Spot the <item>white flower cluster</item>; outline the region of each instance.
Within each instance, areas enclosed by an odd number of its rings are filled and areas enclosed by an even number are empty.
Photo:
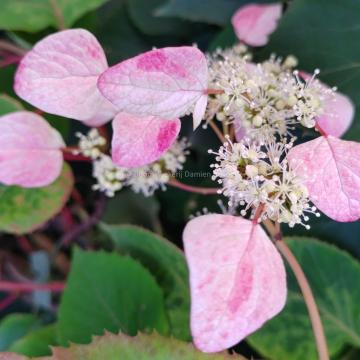
[[[308,228],[310,227],[304,223],[309,219],[306,213],[313,213],[320,216],[315,207],[309,204],[308,192],[306,188],[289,168],[286,158],[286,153],[293,143],[275,142],[256,144],[248,138],[239,143],[232,143],[228,137],[227,142],[216,152],[209,150],[210,153],[216,154],[217,163],[212,165],[214,172],[213,179],[222,185],[222,193],[229,198],[229,206],[246,206],[240,213],[245,216],[249,209],[264,205],[264,210],[259,221],[269,218],[274,221],[288,223],[291,228],[296,224],[301,224]]]
[[[284,61],[273,56],[267,61],[256,64],[249,61],[249,56],[240,52],[236,47],[229,50],[215,52],[209,59],[211,80],[209,87],[222,93],[211,95],[205,119],[209,121],[216,117],[218,121],[233,122],[237,133],[246,135],[258,141],[263,141],[275,136],[285,137],[291,136],[295,125],[300,124],[308,128],[315,127],[315,118],[323,113],[323,102],[333,95],[333,89],[325,90],[315,78],[318,70],[306,81],[299,77],[299,73],[292,70],[297,64],[297,60],[292,56],[287,57]]]
[[[80,134],[79,151],[76,153],[80,153],[93,159],[93,175],[97,182],[93,187],[94,190],[98,190],[103,192],[110,197],[114,196],[116,191],[120,190],[125,186],[130,187],[135,193],[142,193],[146,196],[151,196],[155,190],[160,189],[165,190],[167,183],[175,172],[182,169],[188,153],[189,144],[185,138],[175,142],[171,148],[157,161],[141,167],[135,168],[124,168],[116,166],[110,157],[99,150],[99,143],[102,146],[106,145],[106,140],[102,138],[96,129],[92,129],[87,135]]]

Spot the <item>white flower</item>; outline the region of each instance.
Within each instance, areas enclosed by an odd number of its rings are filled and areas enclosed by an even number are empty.
[[[240,213],[245,216],[249,209],[264,205],[264,210],[261,216],[260,221],[268,218],[275,221],[288,223],[291,228],[296,224],[301,224],[309,228],[305,223],[308,219],[307,213],[314,213],[318,216],[316,209],[309,204],[308,191],[298,178],[289,168],[286,158],[287,151],[293,145],[274,141],[259,145],[247,139],[240,143],[232,143],[228,138],[228,142],[221,146],[218,152],[208,151],[215,154],[217,163],[212,165],[214,174],[213,179],[218,181],[222,188],[222,193],[229,198],[229,206],[246,206]]]
[[[101,149],[106,145],[106,139],[100,135],[97,129],[93,128],[85,135],[81,133],[76,133],[76,135],[79,139],[79,150],[74,151],[75,154],[82,154],[92,159],[96,159],[100,157],[102,153]]]

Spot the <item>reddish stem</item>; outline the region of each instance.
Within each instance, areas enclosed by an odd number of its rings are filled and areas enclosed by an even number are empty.
[[[78,148],[75,147],[67,147],[62,149],[63,153],[64,160],[69,161],[77,161],[90,162],[92,161],[91,158],[84,156],[80,154],[75,154],[72,152]]]
[[[26,236],[20,236],[18,237],[17,238],[17,242],[20,248],[26,253],[30,253],[33,249],[31,244]]]
[[[205,89],[205,94],[209,95],[213,95],[222,94],[224,93],[224,90],[220,89],[207,89],[206,91]]]
[[[62,282],[40,283],[21,283],[6,281],[0,281],[0,291],[11,292],[31,292],[41,290],[46,290],[56,292],[60,292],[64,290],[65,286],[66,285]]]
[[[216,188],[197,187],[181,183],[175,179],[171,179],[168,183],[169,185],[180,189],[189,192],[196,193],[204,195],[210,195],[217,194],[220,189]]]
[[[257,224],[259,219],[260,218],[262,213],[263,213],[265,206],[265,204],[260,204],[257,208],[255,212],[254,217],[252,220],[253,225],[254,224]]]
[[[10,294],[6,297],[0,302],[0,311],[2,311],[12,304],[16,299],[17,299],[18,295],[14,293],[13,293],[11,294]]]
[[[328,137],[328,134],[321,128],[319,124],[316,124],[315,128],[317,129],[322,136],[327,137]]]

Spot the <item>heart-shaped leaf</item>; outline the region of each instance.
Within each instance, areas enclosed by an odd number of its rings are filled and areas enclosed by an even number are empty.
[[[242,7],[236,11],[232,18],[232,23],[236,34],[239,40],[251,46],[264,46],[268,41],[269,35],[276,29],[278,20],[281,18],[282,10],[282,3],[275,3],[273,4],[249,4]]]
[[[112,124],[113,128],[112,149],[112,158],[115,164],[121,167],[139,167],[159,159],[164,153],[174,142],[180,130],[181,123],[179,119],[169,120],[151,116],[141,117],[127,113],[119,113],[115,118]]]
[[[162,292],[154,279],[147,270],[134,260],[114,253],[96,252],[84,252],[76,249],[73,258],[72,267],[62,299],[59,310],[58,332],[61,343],[66,345],[69,341],[83,343],[88,343],[93,335],[101,335],[105,329],[114,332],[121,330],[131,335],[135,335],[140,330],[154,328],[163,333],[168,332],[168,322],[165,312]]]
[[[63,162],[63,155],[61,149],[66,146],[60,134],[53,128],[48,123],[45,119],[35,113],[23,111],[19,111],[0,117],[0,180],[3,184],[10,185],[18,185],[24,187],[41,187],[51,184],[60,174]]]
[[[82,29],[73,29],[59,32],[51,35],[38,42],[31,51],[29,51],[21,61],[16,74],[14,87],[17,95],[39,109],[54,114],[79,120],[91,126],[98,126],[110,120],[115,114],[113,106],[101,95],[96,86],[99,75],[108,68],[107,61],[102,47],[91,33]]]
[[[325,329],[327,341],[331,358],[339,358],[334,355],[341,353],[341,349],[350,344],[358,348],[360,347],[360,314],[358,310],[360,299],[360,288],[353,284],[358,284],[360,276],[360,264],[347,253],[331,245],[313,239],[297,237],[286,239],[286,241],[296,257],[305,273],[315,297]],[[307,360],[317,360],[318,356],[313,333],[304,301],[291,270],[289,269],[288,285],[289,291],[287,303],[283,311],[279,315],[257,332],[247,339],[254,348],[266,358],[280,360],[304,360],[304,353]]]
[[[0,196],[2,200],[0,203],[0,230],[11,233],[22,234],[30,232],[40,227],[60,211],[70,196],[74,181],[72,171],[68,165],[64,164],[62,172],[55,182],[48,186],[40,188],[27,189],[15,186],[0,186]]]
[[[290,150],[288,157],[290,165],[297,175],[301,178],[308,189],[311,201],[323,212],[332,219],[345,222],[354,221],[360,218],[360,143],[341,140],[331,136],[325,137],[322,136],[310,141],[296,146]]]
[[[206,59],[203,53],[195,47],[183,47],[163,48],[150,51],[120,63],[110,68],[101,75],[98,82],[98,86],[103,95],[116,106],[118,110],[139,115],[156,116],[172,119],[182,116],[190,110],[198,100],[204,102],[203,98],[206,94],[208,82],[208,72]],[[202,114],[198,112],[194,124],[203,117],[205,108]]]
[[[165,302],[165,306],[169,316],[171,333],[178,338],[184,340],[191,340],[189,325],[190,299],[188,283],[188,272],[187,267],[183,253],[169,241],[151,232],[139,227],[126,225],[114,226],[102,224],[101,228],[109,235],[118,250],[135,258],[151,271],[164,291]]]
[[[190,221],[185,228],[183,237],[186,257],[190,269],[191,307],[191,329],[195,345],[203,351],[208,352],[220,351],[234,345],[259,328],[268,320],[280,312],[286,302],[286,277],[284,265],[280,255],[262,228],[248,220],[238,217],[223,215],[212,214],[202,216]]]

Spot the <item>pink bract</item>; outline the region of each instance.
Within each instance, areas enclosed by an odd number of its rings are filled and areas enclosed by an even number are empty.
[[[54,181],[60,174],[63,162],[63,157],[61,149],[65,146],[60,134],[48,124],[48,122],[40,116],[34,113],[24,111],[20,111],[0,117],[0,182],[9,185],[17,185],[25,187],[40,187],[48,185]]]
[[[191,304],[191,327],[194,343],[201,350],[205,352],[216,352],[231,347],[259,328],[268,320],[280,312],[286,301],[286,275],[283,262],[280,255],[268,237],[260,226],[240,217],[225,215],[212,214],[199,217],[192,220],[186,226],[183,236],[186,257],[190,271]]]
[[[323,105],[324,109],[324,114],[317,118],[317,123],[326,134],[331,135],[335,137],[341,137],[350,127],[352,123],[354,117],[355,109],[353,104],[349,97],[336,91],[334,97],[329,95],[324,101]],[[305,72],[301,71],[300,74],[304,80],[308,80],[313,76]],[[324,92],[329,89],[329,86],[321,82],[320,83],[324,89]]]
[[[232,18],[232,23],[235,32],[239,40],[251,46],[262,46],[267,44],[269,35],[276,30],[278,20],[281,18],[282,10],[282,6],[280,3],[268,4],[270,5],[262,4],[248,4],[238,9]]]
[[[112,104],[100,94],[96,86],[99,75],[109,67],[102,47],[91,33],[82,29],[73,29],[59,32],[42,39],[25,56],[20,63],[15,76],[15,91],[17,95],[34,106],[46,112],[82,121],[90,126],[98,126],[110,120],[115,114],[115,110]]]
[[[202,52],[196,48],[184,46],[185,47],[172,47],[153,50],[122,62],[110,68],[101,75],[98,82],[98,86],[103,95],[116,106],[118,110],[139,115],[154,116],[171,119],[177,118],[192,110],[194,105],[198,102],[196,114],[196,122],[203,117],[205,111],[204,100],[207,91],[208,81],[208,71],[206,58]]]
[[[115,118],[113,122],[112,157],[115,164],[122,167],[138,167],[150,163],[159,159],[164,153],[174,142],[180,130],[181,124],[179,119],[168,120],[151,116],[141,117],[127,113],[119,113]]]
[[[291,167],[304,182],[308,189],[311,201],[323,212],[332,219],[343,222],[357,221],[360,217],[360,143],[341,140],[331,136],[326,137],[321,137],[297,146],[290,150],[288,157]]]

